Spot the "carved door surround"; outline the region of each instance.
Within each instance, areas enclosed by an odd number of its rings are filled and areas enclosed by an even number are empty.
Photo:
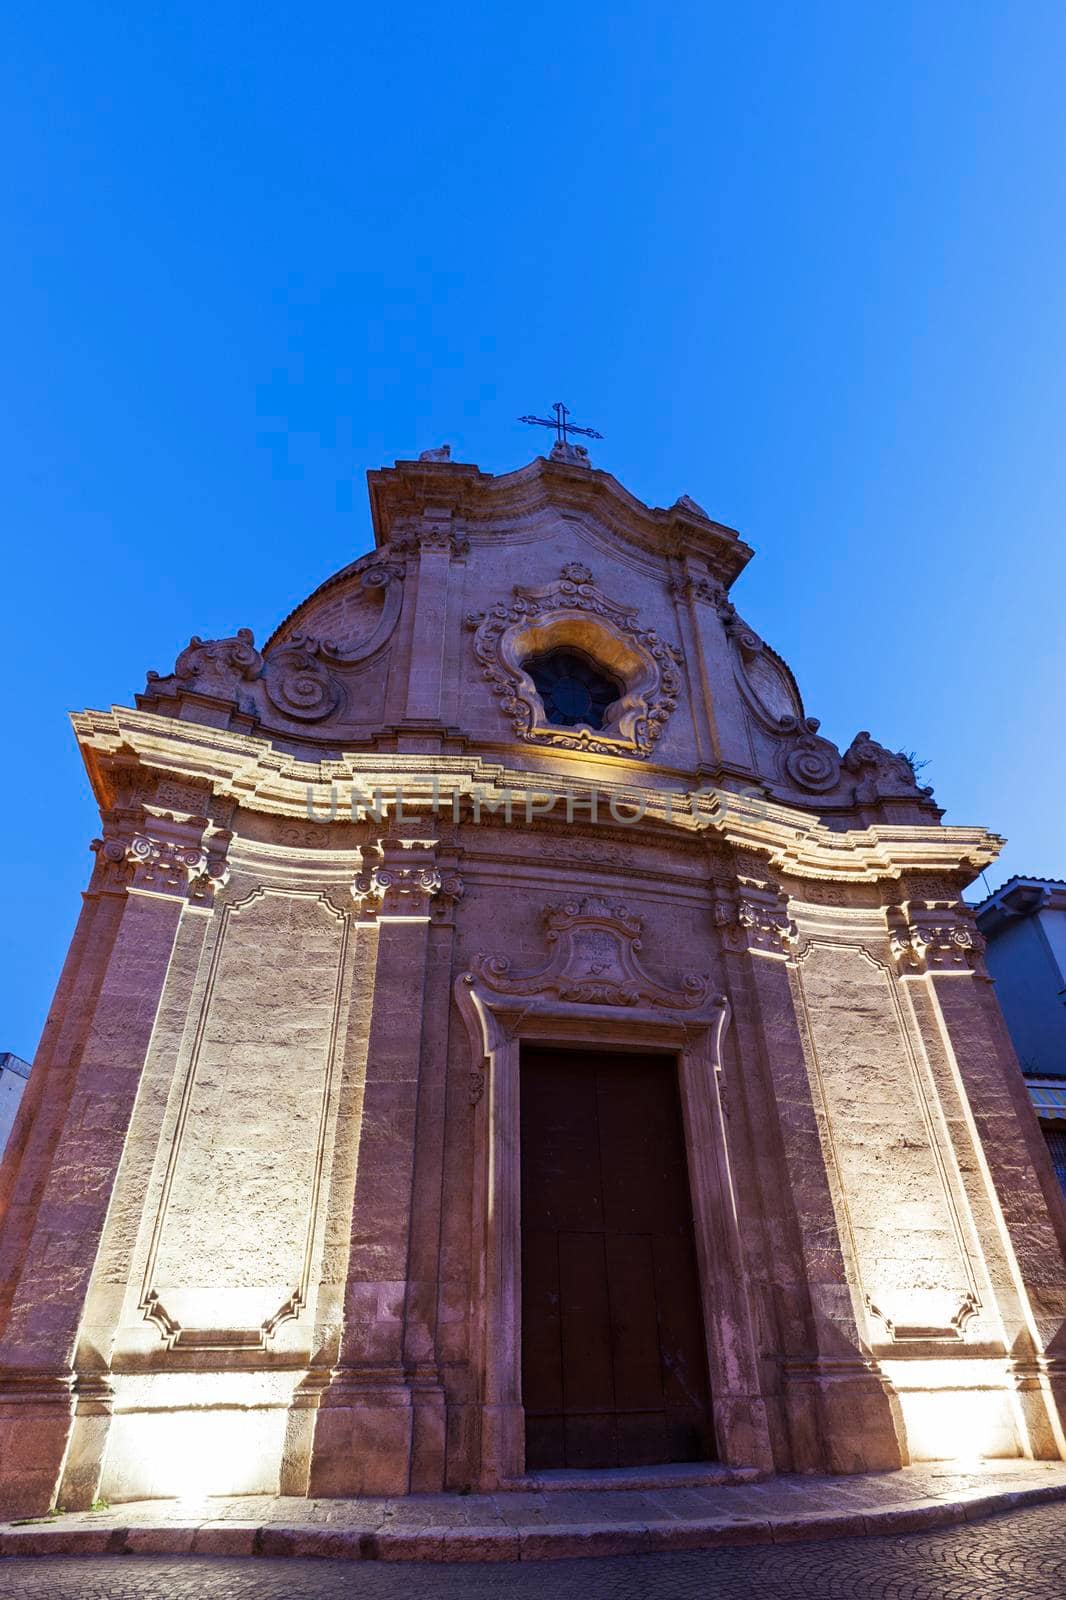
[[[513,974],[507,960],[481,956],[456,980],[455,997],[469,1035],[476,1157],[472,1176],[474,1256],[483,1270],[473,1289],[475,1340],[481,1383],[482,1421],[480,1484],[486,1489],[521,1476],[524,1469],[524,1417],[521,1388],[521,1209],[519,1062],[522,1043],[674,1055],[677,1060],[714,1416],[720,1458],[731,1465],[772,1465],[765,1407],[759,1392],[757,1352],[736,1218],[733,1180],[718,1082],[730,1009],[725,996],[708,994],[706,982],[690,977],[672,988],[649,979],[635,958],[641,920],[591,897],[545,913],[553,955],[539,973]],[[606,966],[593,987],[587,970],[589,955]],[[609,950],[612,937],[629,976],[625,984]],[[601,935],[591,946],[581,935]]]

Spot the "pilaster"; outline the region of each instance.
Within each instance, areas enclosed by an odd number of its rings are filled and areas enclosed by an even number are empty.
[[[393,539],[393,549],[405,553],[408,561],[408,586],[413,589],[413,606],[407,642],[409,658],[402,723],[419,728],[431,728],[441,723],[445,676],[444,667],[448,639],[449,587],[453,559],[465,553],[467,542],[459,524],[456,506],[445,502],[427,504]],[[410,748],[409,738],[402,740],[400,748]],[[424,748],[424,741],[416,743],[415,748]]]
[[[427,1238],[415,1231],[416,1189],[434,1182],[439,1196],[439,1133],[432,1130],[443,1065],[438,1013],[429,1007],[441,997],[439,926],[463,891],[459,875],[435,839],[390,836],[368,851],[351,893],[376,934],[373,999],[339,1358],[317,1408],[309,1488],[310,1495],[396,1494],[442,1487],[444,1471],[444,1398],[436,1365],[433,1317],[435,1298],[434,1226],[429,1222]]]
[[[0,1344],[0,1492],[5,1511],[42,1512],[53,1503],[70,1436],[75,1345],[181,917],[209,910],[216,886],[225,880],[225,834],[211,834],[206,818],[159,816],[138,805],[105,811],[103,836],[93,844],[96,861],[86,900],[95,904],[69,975],[62,1021],[46,1035],[47,1059],[41,1062],[44,1095],[55,1078],[62,1115],[33,1126],[18,1163],[8,1210],[15,1227],[0,1240],[0,1269],[11,1288]],[[71,1002],[79,991],[87,1008],[80,1013]],[[78,1395],[79,1411],[90,1397]]]
[[[963,1167],[972,1172],[990,1219],[982,1235],[1006,1347],[1011,1357],[1007,1374],[1014,1390],[1024,1449],[1038,1459],[1059,1459],[1066,1455],[1066,1205],[1051,1167],[983,957],[984,942],[968,906],[957,900],[905,900],[889,908],[891,951],[931,1052],[944,1060],[963,1114],[956,1138],[967,1147],[960,1151]]]
[[[754,774],[754,758],[741,697],[735,681],[729,642],[723,619],[734,612],[724,585],[698,563],[685,559],[683,570],[674,576],[672,590],[684,638],[685,653],[693,668],[693,706],[699,766],[710,773],[725,770]]]
[[[735,881],[718,883],[713,892],[713,915],[734,1013],[741,1067],[736,1088],[748,1107],[748,1132],[760,1185],[759,1205],[765,1222],[769,1281],[763,1291],[762,1318],[764,1340],[777,1343],[776,1373],[769,1362],[764,1373],[769,1398],[776,1389],[786,1438],[778,1440],[779,1466],[795,1470],[849,1472],[889,1469],[903,1464],[899,1410],[890,1386],[867,1355],[858,1322],[835,1210],[790,968],[797,932],[781,894],[757,854],[739,849],[735,854]]]

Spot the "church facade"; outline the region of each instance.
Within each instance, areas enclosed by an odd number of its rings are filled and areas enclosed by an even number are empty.
[[[963,892],[1001,843],[981,827],[948,826],[908,760],[861,732],[844,753],[820,734],[785,663],[737,613],[728,591],[753,552],[690,500],[650,509],[565,443],[519,471],[495,477],[436,452],[368,475],[376,548],[321,585],[259,649],[248,632],[188,644],[168,676],[151,675],[135,706],[73,717],[102,820],[84,906],[0,1174],[0,1505],[9,1514],[159,1495],[256,1492],[333,1496],[505,1487],[551,1469],[715,1460],[740,1469],[854,1472],[964,1454],[1063,1458],[1066,1213],[1020,1078]]]

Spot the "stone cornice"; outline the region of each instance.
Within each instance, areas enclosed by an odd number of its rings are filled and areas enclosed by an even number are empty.
[[[718,835],[733,845],[766,853],[773,869],[798,876],[852,883],[899,876],[903,872],[967,872],[974,876],[998,856],[1004,839],[982,827],[946,826],[933,823],[907,826],[876,824],[857,829],[833,830],[811,814],[781,804],[713,788],[692,796],[694,814]]]
[[[589,516],[620,540],[659,557],[678,556],[686,551],[699,554],[727,588],[754,554],[734,530],[709,518],[684,495],[669,508],[648,507],[624,488],[610,473],[539,457],[519,470],[494,477],[469,464],[432,462],[397,462],[395,466],[367,473],[377,547],[388,545],[413,517],[420,518],[429,510],[450,512],[473,539],[482,523],[495,542],[506,536],[509,522],[517,529],[547,508]]]
[[[104,807],[114,803],[114,770],[127,779],[131,763],[148,773],[210,786],[214,795],[260,813],[307,821],[309,795],[317,818],[329,820],[332,789],[338,798],[337,821],[348,818],[351,785],[357,785],[369,798],[376,785],[388,796],[399,784],[413,813],[431,812],[435,777],[439,805],[447,811],[454,795],[465,816],[478,793],[488,809],[508,792],[537,791],[536,816],[543,816],[547,798],[556,797],[561,835],[567,795],[574,796],[578,823],[588,824],[587,795],[596,791],[601,822],[610,826],[609,802],[617,804],[616,824],[639,810],[641,819],[629,825],[633,837],[646,843],[684,834],[759,853],[772,869],[795,877],[857,883],[899,878],[905,872],[959,873],[970,879],[997,856],[1003,841],[985,828],[926,824],[834,829],[807,811],[718,788],[685,791],[648,772],[643,783],[629,769],[613,783],[596,764],[584,780],[569,772],[513,768],[468,756],[351,753],[317,762],[300,761],[252,736],[122,708],[107,712],[87,711],[72,718],[98,800]],[[523,802],[516,802],[516,822],[523,818]]]

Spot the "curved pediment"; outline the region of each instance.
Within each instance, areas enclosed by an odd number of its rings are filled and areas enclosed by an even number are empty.
[[[364,660],[388,640],[399,616],[403,564],[384,562],[375,552],[362,556],[322,583],[281,622],[263,648],[266,655],[290,642],[297,635],[320,641],[337,660]]]
[[[583,465],[541,457],[510,473],[493,476],[474,467],[446,461],[397,462],[395,466],[367,473],[376,542],[380,549],[406,537],[412,525],[434,515],[460,523],[471,542],[483,535],[497,541],[544,525],[544,512],[555,512],[568,519],[580,518],[598,526],[611,542],[660,559],[688,550],[705,562],[716,578],[728,588],[754,554],[735,530],[713,520],[686,494],[668,508],[648,507],[608,473]]]
[[[138,706],[192,720],[296,734],[312,733],[329,723],[327,738],[358,737],[361,729],[381,721],[384,674],[373,669],[386,653],[402,608],[403,566],[365,555],[322,585],[286,618],[260,652],[255,646],[251,630],[239,629],[231,639],[204,640],[195,635],[176,660],[173,674],[149,673],[145,691],[137,697]]]

